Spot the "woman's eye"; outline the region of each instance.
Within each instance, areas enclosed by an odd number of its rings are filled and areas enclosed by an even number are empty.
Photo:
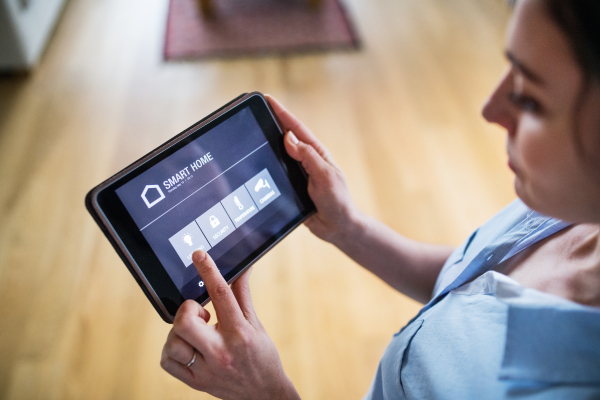
[[[539,103],[531,97],[525,96],[519,93],[511,92],[509,95],[509,101],[522,110],[528,112],[539,113],[541,108]]]

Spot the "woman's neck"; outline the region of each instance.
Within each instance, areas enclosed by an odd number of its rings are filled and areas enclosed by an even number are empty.
[[[535,244],[498,266],[496,270],[507,275],[524,286],[529,287],[561,297],[579,303],[596,307],[600,307],[600,224],[579,224],[568,228]]]

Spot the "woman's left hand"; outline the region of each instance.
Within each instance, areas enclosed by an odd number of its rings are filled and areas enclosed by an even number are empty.
[[[192,255],[194,264],[205,284],[214,306],[218,321],[216,325],[207,325],[211,315],[199,303],[189,299],[181,305],[175,317],[174,324],[162,352],[161,365],[167,372],[193,388],[223,399],[299,399],[298,394],[284,371],[276,348],[256,315],[252,302],[249,286],[249,270],[229,287],[211,258],[206,252],[199,250]],[[193,363],[187,368],[192,359]]]

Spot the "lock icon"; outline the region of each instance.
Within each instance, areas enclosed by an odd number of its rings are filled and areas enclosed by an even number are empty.
[[[220,221],[213,215],[212,214],[209,218],[210,223],[213,228],[216,228],[220,223]]]

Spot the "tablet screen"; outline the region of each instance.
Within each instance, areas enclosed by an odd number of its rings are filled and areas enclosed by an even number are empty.
[[[196,249],[206,250],[215,261],[224,276],[249,255],[303,212],[301,204],[279,160],[273,151],[250,107],[245,107],[211,129],[116,189],[116,193],[149,245],[184,298],[197,299],[206,292],[204,285],[192,264],[191,255]]]

